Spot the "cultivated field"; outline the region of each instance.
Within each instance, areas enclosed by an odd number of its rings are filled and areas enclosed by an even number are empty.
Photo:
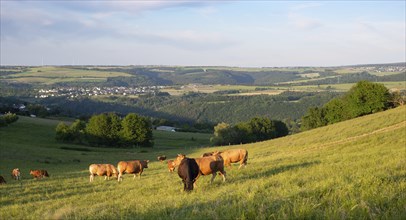
[[[21,118],[15,123],[0,129],[0,173],[8,183],[0,186],[0,219],[212,219],[406,219],[406,135],[406,107],[399,108],[324,127],[274,140],[245,145],[209,148],[195,148],[182,146],[183,137],[179,139],[179,149],[112,149],[84,147],[57,143],[54,139],[54,129],[57,121],[43,119]],[[183,187],[177,174],[170,174],[163,163],[156,161],[156,155],[163,153],[173,159],[177,153],[184,153],[194,158],[204,152],[226,148],[244,148],[249,151],[248,166],[238,171],[236,165],[231,169],[227,169],[227,181],[223,184],[218,176],[213,184],[209,184],[209,177],[201,177],[197,182],[198,188],[189,194],[180,191]],[[119,160],[148,159],[152,161],[141,178],[133,180],[131,175],[125,175],[123,182],[119,183],[115,180],[104,181],[102,177],[96,177],[94,182],[89,183],[88,165],[92,163],[111,163],[116,165]],[[28,175],[29,169],[48,169],[51,178],[40,180],[34,180]],[[11,180],[9,173],[16,166],[23,172],[23,180],[19,182]],[[157,134],[157,138],[164,138],[165,134]]]

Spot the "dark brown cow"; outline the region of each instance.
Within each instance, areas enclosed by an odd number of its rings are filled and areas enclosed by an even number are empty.
[[[158,156],[157,159],[162,162],[166,160],[166,156],[164,155],[160,155],[162,156]]]
[[[90,181],[91,183],[94,179],[95,174],[96,175],[101,176],[105,176],[105,180],[107,179],[109,180],[111,176],[117,177],[118,176],[118,172],[116,168],[113,165],[109,164],[91,164],[89,167],[90,177]]]
[[[248,155],[248,151],[244,149],[231,149],[223,152],[220,152],[220,154],[224,161],[224,165],[227,166],[231,167],[231,163],[235,163],[240,162],[240,165],[238,169],[239,169],[247,164]]]
[[[175,169],[175,164],[173,160],[168,160],[167,163],[168,168],[169,172],[171,172],[172,173]]]
[[[0,177],[0,184],[6,184],[6,183],[5,179],[1,176]]]
[[[30,175],[31,175],[35,178],[37,179],[45,177],[49,177],[49,175],[47,171],[45,170],[30,170]]]
[[[222,175],[223,179],[223,183],[226,179],[226,173],[224,170],[224,162],[221,156],[217,155],[212,155],[214,156],[210,156],[199,158],[190,158],[196,160],[197,165],[198,164],[200,172],[200,175],[208,175],[212,174],[212,177],[210,181],[212,183],[218,172]],[[175,165],[178,166],[180,163],[186,156],[182,154],[178,154],[178,155],[175,161]]]
[[[16,180],[20,180],[21,178],[21,174],[19,168],[16,168],[12,170],[11,174],[12,178]]]
[[[181,161],[178,168],[178,174],[180,178],[181,178],[184,185],[184,191],[189,192],[193,190],[194,184],[198,177],[200,172],[199,167],[195,159],[187,158],[185,158],[181,160]]]
[[[126,173],[130,174],[134,174],[134,178],[135,180],[136,174],[139,174],[139,178],[140,178],[144,168],[148,168],[148,164],[149,160],[144,160],[142,161],[138,160],[134,160],[132,161],[120,161],[117,166],[117,169],[119,173],[118,176],[118,181],[122,181],[122,175]]]

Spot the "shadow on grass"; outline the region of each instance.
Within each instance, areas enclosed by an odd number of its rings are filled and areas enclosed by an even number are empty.
[[[268,177],[292,170],[303,168],[305,168],[322,163],[319,161],[312,161],[310,162],[305,162],[294,164],[284,165],[276,167],[271,169],[267,169],[263,171],[259,171],[245,172],[244,175],[239,176],[238,179],[239,180],[253,179],[260,178],[264,178]],[[244,169],[250,169],[248,168],[241,168]]]

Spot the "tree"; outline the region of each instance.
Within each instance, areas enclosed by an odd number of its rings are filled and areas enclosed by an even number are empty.
[[[62,122],[59,122],[57,126],[55,130],[56,130],[56,140],[64,142],[68,142],[73,140],[73,136],[70,129],[69,130],[69,126]]]
[[[87,138],[90,144],[101,146],[99,145],[110,146],[117,145],[120,139],[121,121],[117,115],[113,113],[104,114],[96,115],[92,116],[86,126],[85,130]]]
[[[322,108],[315,107],[309,109],[305,116],[302,117],[302,121],[301,128],[303,130],[308,130],[326,125],[327,124],[327,120],[325,118],[325,110]]]
[[[133,146],[140,144],[139,145],[148,147],[153,145],[152,138],[152,129],[151,122],[148,118],[139,116],[133,113],[129,113],[122,121],[122,125],[121,136],[123,143],[123,144]]]
[[[354,85],[343,99],[348,103],[349,111],[351,118],[362,116],[368,114],[374,113],[388,109],[391,105],[391,96],[388,89],[382,84],[369,82],[370,81],[359,81],[355,86]]]

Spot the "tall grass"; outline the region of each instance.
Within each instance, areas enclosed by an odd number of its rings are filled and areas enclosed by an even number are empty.
[[[238,171],[237,164],[227,170],[227,180],[224,184],[218,176],[213,184],[209,184],[210,177],[199,177],[197,189],[190,194],[181,192],[183,188],[179,176],[168,172],[165,164],[157,161],[155,157],[158,151],[173,157],[178,153],[185,153],[194,158],[214,148],[160,149],[142,153],[135,150],[93,148],[89,152],[59,149],[62,146],[75,148],[71,145],[61,145],[53,141],[53,122],[39,119],[22,119],[0,131],[0,173],[9,183],[0,186],[0,219],[59,219],[63,218],[78,219],[289,219],[293,218],[338,219],[406,219],[406,150],[405,146],[406,106],[392,110],[274,140],[245,145],[231,146],[226,148],[246,148],[249,152],[248,166]],[[102,177],[96,177],[94,182],[89,183],[88,164],[95,162],[116,164],[120,160],[128,159],[149,159],[153,160],[140,179],[125,174],[123,182],[119,183],[114,180],[104,181]],[[43,180],[33,180],[28,175],[28,169],[39,167],[48,169],[51,177]],[[24,179],[20,182],[12,181],[7,173],[17,166],[22,170]],[[49,163],[43,163],[44,158],[49,158]],[[26,132],[33,129],[33,133]]]

